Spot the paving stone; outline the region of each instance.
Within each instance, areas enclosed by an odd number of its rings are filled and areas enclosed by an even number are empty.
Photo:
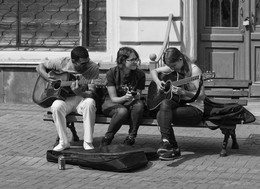
[[[98,188],[177,188],[200,188],[214,189],[223,188],[260,188],[260,128],[256,125],[245,125],[237,127],[237,134],[240,150],[231,150],[229,142],[228,152],[229,156],[225,157],[219,157],[223,137],[220,131],[212,131],[208,129],[176,128],[175,131],[177,140],[181,147],[182,153],[182,157],[171,161],[164,161],[156,160],[149,162],[147,168],[128,173],[122,173],[102,171],[90,169],[81,169],[77,166],[70,165],[66,165],[67,169],[63,171],[59,170],[57,164],[46,161],[46,151],[52,148],[57,135],[53,124],[49,122],[44,122],[42,118],[47,109],[43,109],[33,104],[28,105],[18,104],[0,104],[0,123],[1,127],[0,140],[0,188],[8,189],[15,188],[34,188]],[[137,139],[137,145],[153,147],[158,148],[160,140],[160,134],[157,127],[142,127],[141,125]],[[98,145],[108,126],[99,124],[95,126],[94,145]],[[115,137],[114,143],[121,142],[125,137],[128,130],[128,126],[123,126]],[[82,139],[83,132],[81,124],[76,124],[76,129]]]

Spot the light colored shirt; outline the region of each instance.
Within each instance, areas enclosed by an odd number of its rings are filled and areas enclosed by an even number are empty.
[[[78,73],[74,68],[71,58],[67,57],[62,57],[64,58],[60,58],[47,60],[44,62],[47,69],[55,70],[59,72],[67,72],[73,74],[78,74]],[[85,72],[81,73],[82,76],[86,79],[97,79],[99,76],[99,68],[98,64],[94,63],[93,61],[89,61]]]

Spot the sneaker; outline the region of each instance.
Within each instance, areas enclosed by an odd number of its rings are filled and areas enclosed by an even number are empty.
[[[173,152],[173,156],[176,157],[182,156],[181,155],[181,153],[180,148],[174,148]]]
[[[173,148],[172,144],[169,144],[171,143],[167,140],[165,140],[161,142],[160,145],[159,150],[158,148],[157,153],[158,155],[166,153],[172,153],[173,152]]]
[[[109,138],[103,137],[101,141],[101,144],[99,145],[104,146],[110,145],[113,139],[114,138]]]
[[[68,148],[70,148],[70,144],[69,143],[67,144],[59,144],[53,148],[53,151],[62,151]]]
[[[124,144],[131,146],[135,143],[135,138],[130,136],[127,136],[123,143]]]
[[[83,144],[83,148],[86,150],[90,150],[94,149],[94,147],[92,143],[88,143],[84,141]]]
[[[170,151],[160,154],[159,159],[164,161],[168,161],[173,160],[182,155],[181,154],[181,153],[179,148],[176,148],[175,150],[174,148],[172,152]]]

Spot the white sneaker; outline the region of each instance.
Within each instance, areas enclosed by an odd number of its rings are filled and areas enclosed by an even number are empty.
[[[63,144],[59,144],[53,148],[53,151],[62,151],[68,148],[70,148],[70,144],[62,145]]]
[[[84,141],[83,146],[85,150],[89,150],[94,149],[94,147],[92,143],[89,143],[85,142]]]

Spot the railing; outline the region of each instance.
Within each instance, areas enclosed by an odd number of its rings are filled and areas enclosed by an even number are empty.
[[[179,41],[180,41],[180,34],[177,26],[175,20],[174,22],[174,18],[173,14],[170,14],[168,18],[168,21],[165,36],[163,44],[161,49],[158,55],[158,57],[155,53],[149,55],[151,56],[149,57],[151,61],[150,64],[150,70],[154,69],[155,68],[163,66],[163,63],[162,58],[165,51],[169,46],[170,44],[170,36],[171,26],[173,26],[176,35]]]

